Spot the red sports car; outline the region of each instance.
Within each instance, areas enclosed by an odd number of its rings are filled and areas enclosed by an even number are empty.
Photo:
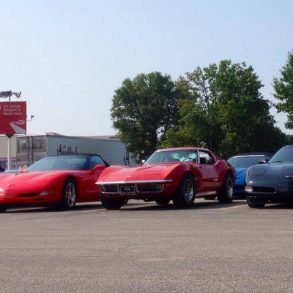
[[[26,170],[13,173],[0,173],[0,210],[5,211],[8,207],[28,205],[33,206],[40,205],[44,206],[48,205],[56,205],[62,208],[67,209],[73,208],[77,202],[99,201],[99,188],[95,183],[101,173],[109,164],[104,161],[99,155],[81,155],[77,155],[55,156],[43,158],[32,165]]]
[[[233,184],[235,176],[235,169],[227,162],[219,158],[209,150],[195,147],[181,147],[158,150],[151,155],[144,165],[137,167],[126,167],[112,166],[104,170],[98,179],[97,183],[101,188],[101,199],[103,206],[107,209],[119,209],[127,199],[141,199],[147,201],[155,201],[159,204],[167,204],[172,200],[175,205],[179,207],[191,207],[196,197],[214,198],[217,197],[220,202],[231,202],[233,194]]]

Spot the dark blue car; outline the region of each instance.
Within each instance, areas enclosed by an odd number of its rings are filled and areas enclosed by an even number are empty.
[[[269,153],[248,153],[246,154],[240,154],[232,157],[227,161],[235,168],[236,172],[236,178],[234,184],[234,196],[237,197],[241,198],[245,198],[245,190],[244,192],[245,184],[245,178],[247,170],[249,167],[260,163],[265,163],[269,161],[273,154]]]

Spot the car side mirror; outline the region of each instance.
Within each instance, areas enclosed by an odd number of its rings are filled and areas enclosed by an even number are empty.
[[[214,162],[215,161],[211,158],[209,158],[207,162],[207,164],[212,165]]]
[[[266,160],[261,160],[260,159],[259,164],[267,164],[268,161]]]
[[[144,164],[146,160],[142,159],[144,160],[141,160],[141,165],[143,165]]]

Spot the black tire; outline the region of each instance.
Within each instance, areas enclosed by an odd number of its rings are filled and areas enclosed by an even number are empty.
[[[64,209],[72,209],[74,208],[76,204],[77,194],[77,189],[75,181],[71,178],[65,180],[62,191],[62,196],[61,201],[59,205],[59,208]]]
[[[155,202],[159,205],[168,205],[170,203],[170,199],[168,197],[167,199],[163,198],[164,199],[157,199]]]
[[[233,197],[234,183],[233,177],[231,174],[227,174],[224,182],[218,194],[218,201],[221,203],[230,203],[233,201]]]
[[[196,193],[196,185],[193,177],[191,173],[187,173],[182,179],[180,184],[173,198],[173,202],[176,207],[185,208],[189,208],[193,206]]]
[[[101,196],[101,202],[103,207],[108,210],[119,210],[122,206],[126,204],[125,201],[125,199],[117,198],[109,198]]]
[[[8,208],[4,206],[0,206],[0,213],[4,213],[7,209]]]
[[[264,208],[265,205],[267,201],[248,196],[247,199],[247,203],[250,208]]]

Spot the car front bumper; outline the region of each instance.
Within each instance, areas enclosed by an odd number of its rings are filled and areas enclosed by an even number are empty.
[[[97,182],[97,185],[100,186],[101,194],[106,197],[110,197],[132,199],[140,199],[149,200],[156,199],[164,197],[170,197],[174,191],[174,187],[173,180],[169,179],[163,180],[148,180],[126,181],[117,181],[101,182]]]
[[[266,200],[279,201],[293,201],[293,182],[282,182],[284,183],[280,183],[273,186],[272,185],[268,186],[245,186],[245,191],[246,195],[252,197]]]
[[[53,194],[45,195],[39,195],[41,194],[35,192],[21,193],[20,194],[12,190],[7,190],[3,191],[0,194],[0,206],[28,206],[43,205],[56,203],[58,198],[60,198],[60,195]]]

